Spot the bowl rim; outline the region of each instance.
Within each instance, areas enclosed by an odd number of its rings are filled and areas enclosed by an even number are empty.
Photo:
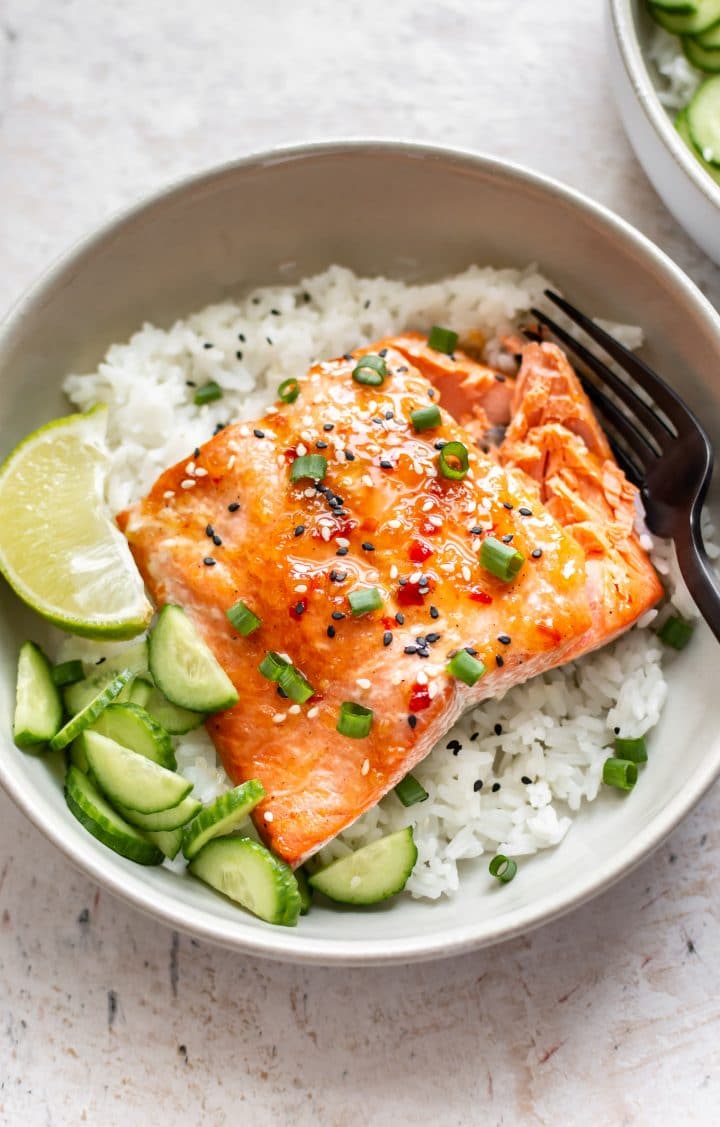
[[[639,104],[652,128],[674,161],[713,206],[720,207],[720,184],[716,185],[689,150],[678,134],[659,98],[649,73],[645,58],[641,49],[631,9],[631,0],[610,0],[610,19],[622,63]]]
[[[417,962],[450,957],[507,940],[568,913],[611,886],[646,859],[689,812],[720,774],[720,747],[675,794],[664,810],[636,835],[623,858],[594,867],[590,876],[583,876],[534,905],[521,906],[506,915],[499,926],[492,927],[493,918],[459,926],[451,924],[429,936],[418,934],[391,939],[352,940],[304,938],[292,929],[274,928],[251,921],[239,927],[145,883],[142,868],[128,875],[108,854],[85,854],[68,841],[61,817],[44,818],[34,803],[35,789],[16,758],[0,756],[0,783],[26,816],[80,871],[135,908],[173,928],[242,953],[299,964],[347,966]],[[41,274],[0,321],[0,343],[14,331],[34,303],[67,272],[80,268],[84,257],[109,238],[118,239],[123,229],[157,206],[231,176],[273,164],[313,160],[319,157],[348,155],[372,157],[384,154],[443,163],[477,175],[496,176],[552,197],[557,204],[578,211],[613,238],[621,240],[662,273],[684,297],[720,342],[720,316],[682,269],[636,228],[607,208],[558,181],[514,163],[473,151],[401,140],[371,139],[323,140],[273,148],[218,165],[177,180],[115,214],[67,250]]]

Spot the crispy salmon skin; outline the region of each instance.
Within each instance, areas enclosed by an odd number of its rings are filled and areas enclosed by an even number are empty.
[[[296,866],[379,800],[422,758],[468,706],[592,648],[635,621],[659,596],[659,584],[627,519],[613,523],[614,554],[596,552],[589,570],[590,542],[581,525],[602,536],[602,513],[585,522],[559,504],[560,484],[544,497],[546,455],[533,420],[520,421],[532,382],[526,369],[517,384],[458,351],[450,358],[432,352],[417,334],[408,334],[315,366],[299,379],[300,394],[293,404],[276,406],[256,423],[227,426],[191,457],[163,473],[145,499],[117,517],[156,604],[182,604],[236,686],[241,698],[236,707],[208,718],[207,727],[234,783],[259,777],[268,795],[253,816],[268,845]],[[258,668],[268,650],[287,656],[311,685],[315,695],[302,706],[284,698]],[[508,584],[481,567],[478,554],[487,535],[512,544],[526,559],[517,578]],[[622,516],[632,492],[604,447],[587,453],[593,472],[613,478],[604,495]],[[374,722],[366,738],[352,738],[337,731],[340,707],[349,700],[372,710]],[[469,452],[469,473],[460,481],[440,473],[440,447],[447,442],[462,442]],[[465,647],[487,668],[473,688],[448,673],[448,660]],[[361,355],[380,355],[387,372],[379,387],[358,383],[352,375]],[[236,634],[225,613],[240,598],[262,621],[249,638]],[[328,461],[323,480],[290,480],[296,458],[318,454]],[[481,430],[509,422],[508,437],[498,455],[487,456],[475,444]],[[383,607],[355,616],[348,595],[362,588],[378,588]],[[440,423],[418,433],[410,414],[440,401]],[[559,419],[552,424],[570,443],[577,435]],[[625,577],[637,583],[629,603],[623,592]],[[607,566],[627,570],[605,583]],[[451,403],[470,430],[441,407]],[[583,491],[582,474],[566,486]]]

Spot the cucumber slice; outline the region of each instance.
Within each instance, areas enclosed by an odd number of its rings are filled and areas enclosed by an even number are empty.
[[[294,874],[286,863],[273,855],[266,847],[251,839],[237,836],[216,838],[208,842],[190,863],[189,871],[201,880],[267,922],[287,926],[295,926],[300,912],[301,900]]]
[[[679,134],[701,166],[716,182],[720,184],[720,169],[717,169],[706,163],[694,147],[687,122],[687,117],[686,110],[681,110],[677,115],[675,121],[675,126]]]
[[[694,37],[699,45],[709,49],[716,48],[720,48],[720,22],[706,31],[699,33]]]
[[[301,902],[300,915],[307,915],[311,906],[313,895],[313,890],[309,884],[307,874],[302,867],[294,870],[294,874],[297,882]]]
[[[89,767],[85,742],[85,732],[81,732],[71,744],[68,753],[68,762],[87,775]]]
[[[681,39],[682,48],[689,62],[695,67],[708,73],[720,73],[720,48],[706,48],[702,46],[694,39],[686,36]]]
[[[685,14],[697,13],[698,7],[698,0],[650,0],[650,6],[656,8],[669,12]]]
[[[79,712],[60,729],[50,742],[51,750],[57,750],[63,748],[69,744],[83,731],[95,722],[101,714],[120,694],[132,677],[132,673],[126,669],[119,673]]]
[[[75,659],[58,664],[53,667],[52,672],[53,682],[58,688],[67,686],[85,679],[85,672],[81,661]]]
[[[171,703],[196,712],[215,712],[233,706],[238,700],[238,695],[232,683],[181,607],[172,605],[163,607],[149,641],[150,670],[157,685]]]
[[[86,775],[73,766],[69,766],[65,782],[65,795],[67,804],[72,813],[91,834],[111,849],[125,857],[144,865],[155,865],[162,863],[163,855],[160,849],[148,840],[136,829],[124,821],[106,801]]]
[[[167,732],[143,709],[131,703],[113,703],[105,709],[91,729],[172,771],[178,768],[171,739]]]
[[[147,814],[125,808],[119,803],[115,804],[123,817],[136,827],[145,831],[155,832],[180,828],[192,819],[202,808],[202,804],[188,795],[176,806],[163,811]]]
[[[714,167],[720,167],[720,76],[715,76],[705,80],[698,89],[689,104],[686,111],[688,129],[693,143],[705,162]]]
[[[101,789],[110,801],[142,813],[154,813],[176,806],[189,794],[193,784],[177,773],[168,770],[147,758],[94,731],[88,731],[85,736],[85,748],[89,765]]]
[[[668,31],[678,35],[696,35],[709,29],[720,20],[720,0],[696,0],[694,12],[674,12],[653,3],[650,4],[650,12],[654,20]]]
[[[109,657],[100,665],[89,666],[84,679],[67,687],[64,691],[65,704],[68,714],[72,716],[79,712],[122,670],[129,669],[133,675],[141,675],[148,672],[148,646],[145,640],[127,647],[119,654]]]
[[[411,826],[373,842],[349,855],[335,861],[309,878],[310,885],[330,899],[343,903],[358,905],[369,905],[378,903],[403,890],[417,860],[417,852]]]
[[[200,726],[205,721],[205,713],[188,710],[173,704],[156,688],[151,686],[151,692],[143,706],[150,715],[168,732],[175,735],[184,734]],[[143,685],[148,683],[143,681]]]
[[[53,681],[51,664],[39,646],[29,641],[22,645],[19,652],[13,732],[14,741],[18,747],[27,748],[47,743],[55,737],[62,724],[63,713],[62,702],[57,688]]]
[[[235,788],[220,795],[200,812],[184,829],[183,838],[183,854],[189,860],[196,856],[207,842],[212,838],[229,834],[240,826],[254,808],[265,796],[265,789],[258,780],[250,780]]]
[[[181,847],[183,835],[181,827],[171,830],[149,831],[144,831],[144,835],[150,842],[158,847],[166,857],[171,860],[176,857]]]
[[[145,709],[148,702],[152,695],[154,688],[151,682],[142,677],[136,677],[129,687],[128,702]]]

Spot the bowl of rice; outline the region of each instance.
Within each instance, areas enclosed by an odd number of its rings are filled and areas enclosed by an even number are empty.
[[[683,113],[706,75],[692,65],[684,53],[680,38],[661,27],[653,20],[645,0],[611,0],[606,8],[608,49],[612,88],[626,132],[638,158],[653,186],[675,218],[701,248],[716,261],[720,263],[720,185],[714,177],[715,170],[708,171],[676,126],[678,115]]]
[[[482,341],[487,360],[501,362],[498,339],[521,324],[550,284],[606,322],[680,390],[712,435],[720,436],[720,395],[707,358],[720,350],[720,319],[689,279],[655,246],[615,215],[555,182],[490,158],[410,144],[359,142],[313,145],[251,157],[183,182],[111,221],[64,257],[24,296],[0,328],[1,420],[6,453],[30,430],[69,410],[108,405],[110,462],[106,491],[112,513],[141,496],[161,471],[230,420],[256,419],[274,398],[278,384],[319,357],[329,357],[397,331],[445,323]],[[364,912],[317,906],[292,929],[266,925],[192,879],[176,862],[146,870],[109,851],[72,819],[63,799],[61,765],[14,748],[7,726],[0,755],[0,781],[27,816],[85,873],[134,906],[173,927],[238,950],[289,961],[349,965],[439,958],[500,941],[548,921],[596,895],[641,862],[691,809],[720,772],[719,703],[715,692],[716,642],[700,621],[689,649],[676,655],[658,640],[657,628],[667,614],[697,615],[677,573],[671,545],[647,540],[667,592],[665,604],[608,647],[489,700],[462,718],[414,772],[430,797],[409,809],[389,795],[324,850],[326,861],[410,824],[420,854],[405,893]],[[114,647],[61,636],[45,628],[3,586],[2,715],[12,716],[17,648],[33,636],[58,660],[105,658]],[[203,802],[222,792],[229,782],[203,728],[176,739],[177,762]],[[651,759],[629,796],[602,786],[602,765],[618,732],[647,737]],[[513,883],[502,884],[488,875],[488,861],[501,852],[519,862]],[[212,379],[223,389],[222,399],[198,406],[187,390]]]

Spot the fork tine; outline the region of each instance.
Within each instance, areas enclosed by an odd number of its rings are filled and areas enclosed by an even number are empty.
[[[666,382],[628,349],[588,317],[554,292],[546,289],[545,295],[618,362],[638,384],[649,393],[679,430],[689,414],[688,409]]]
[[[598,408],[632,450],[638,462],[645,466],[656,458],[656,453],[650,445],[645,437],[615,403],[606,396],[598,387],[585,377],[580,375],[581,382],[588,397]]]
[[[532,308],[531,313],[569,348],[627,404],[635,412],[643,426],[653,437],[661,449],[667,444],[667,439],[675,437],[651,407],[642,401],[632,388],[619,377],[580,342],[576,340],[552,319],[538,310]]]
[[[629,481],[639,488],[644,484],[644,475],[642,470],[634,462],[627,451],[616,440],[611,438],[609,442],[615,458],[619,466]]]

